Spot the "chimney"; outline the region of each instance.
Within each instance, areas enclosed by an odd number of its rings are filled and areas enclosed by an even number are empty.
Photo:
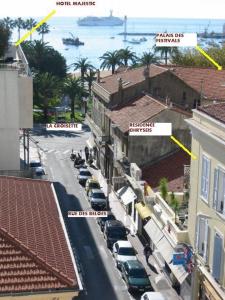
[[[170,97],[168,96],[166,96],[166,104],[169,108],[170,106]]]
[[[118,98],[117,103],[120,104],[123,102],[123,88],[122,84],[123,82],[121,77],[117,79],[118,81]]]
[[[100,83],[100,71],[101,70],[97,69],[97,83]]]
[[[149,66],[147,66],[144,68],[143,75],[145,79],[145,81],[144,88],[147,93],[150,92],[150,81],[149,70]]]
[[[122,89],[123,88],[122,83],[122,78],[120,78],[122,77],[118,78],[118,91]]]

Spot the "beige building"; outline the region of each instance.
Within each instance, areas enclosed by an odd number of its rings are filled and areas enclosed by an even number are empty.
[[[0,64],[0,142],[0,170],[20,170],[20,156],[19,129],[32,128],[33,126],[33,116],[32,112],[33,104],[33,89],[32,78],[29,70],[28,63],[20,46],[16,47],[12,45],[7,52],[4,59],[4,63]]]
[[[191,165],[191,187],[189,205],[189,221],[188,225],[189,231],[189,238],[196,254],[196,262],[193,275],[193,292],[192,299],[203,299],[220,300],[225,299],[225,275],[224,252],[225,222],[225,112],[225,102],[201,107],[197,110],[193,110],[193,118],[185,121],[190,125],[192,136],[192,152],[197,156],[197,160],[192,160]]]

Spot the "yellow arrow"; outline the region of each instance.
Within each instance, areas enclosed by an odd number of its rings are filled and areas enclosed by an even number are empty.
[[[221,66],[207,54],[202,48],[197,45],[196,48],[199,52],[203,55],[212,63],[216,66],[218,70],[222,70],[222,66]]]
[[[20,45],[23,41],[29,37],[32,33],[44,23],[46,23],[56,12],[56,10],[54,10],[50,13],[42,20],[35,26],[29,31],[19,40],[15,43],[16,46]]]
[[[181,143],[172,135],[169,137],[179,146],[187,153],[192,157],[192,159],[196,160],[198,158],[191,152]]]

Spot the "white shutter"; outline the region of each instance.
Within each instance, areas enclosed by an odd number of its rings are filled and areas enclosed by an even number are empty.
[[[201,218],[200,216],[199,221],[199,225],[198,242],[198,251],[199,255],[203,256],[204,258],[205,252],[205,234],[206,220],[205,218]]]
[[[217,167],[214,171],[214,183],[213,198],[213,208],[216,209],[217,209],[218,201],[218,192],[219,176],[219,171]]]
[[[209,228],[208,221],[207,219],[203,220],[205,221],[204,224],[204,248],[203,257],[206,262],[207,258],[207,254],[208,250],[207,252],[208,246],[208,238]]]
[[[205,197],[205,192],[204,194],[205,188],[205,168],[206,170],[205,166],[206,166],[205,158],[206,157],[202,156],[202,164],[201,179],[201,196]]]
[[[202,165],[201,182],[201,197],[202,195],[205,200],[208,200],[209,191],[209,187],[210,171],[210,161],[207,157],[203,155],[202,158]]]
[[[210,171],[210,161],[207,157],[206,159],[206,173],[205,186],[206,184],[205,191],[205,199],[208,200],[209,191],[209,187]]]
[[[214,246],[213,259],[213,263],[212,274],[215,279],[219,282],[220,282],[221,274],[222,265],[223,249],[223,241],[221,237],[216,233],[214,239]]]

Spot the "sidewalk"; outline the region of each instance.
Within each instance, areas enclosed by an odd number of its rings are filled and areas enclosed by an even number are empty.
[[[135,235],[133,231],[134,226],[130,218],[126,213],[122,205],[113,190],[109,195],[109,206],[111,210],[117,219],[121,221],[125,226],[131,230],[131,234],[128,237],[129,240],[138,253],[137,256],[140,261],[141,261],[150,277],[151,282],[153,287],[155,291],[159,291],[166,290],[169,298],[175,300],[182,299],[177,294],[170,284],[163,272],[158,265],[152,254],[149,258],[149,264],[147,264],[143,252],[144,247],[137,235]],[[100,170],[96,170],[91,167],[91,171],[95,178],[99,181],[102,188],[105,194],[107,194],[107,183]]]

